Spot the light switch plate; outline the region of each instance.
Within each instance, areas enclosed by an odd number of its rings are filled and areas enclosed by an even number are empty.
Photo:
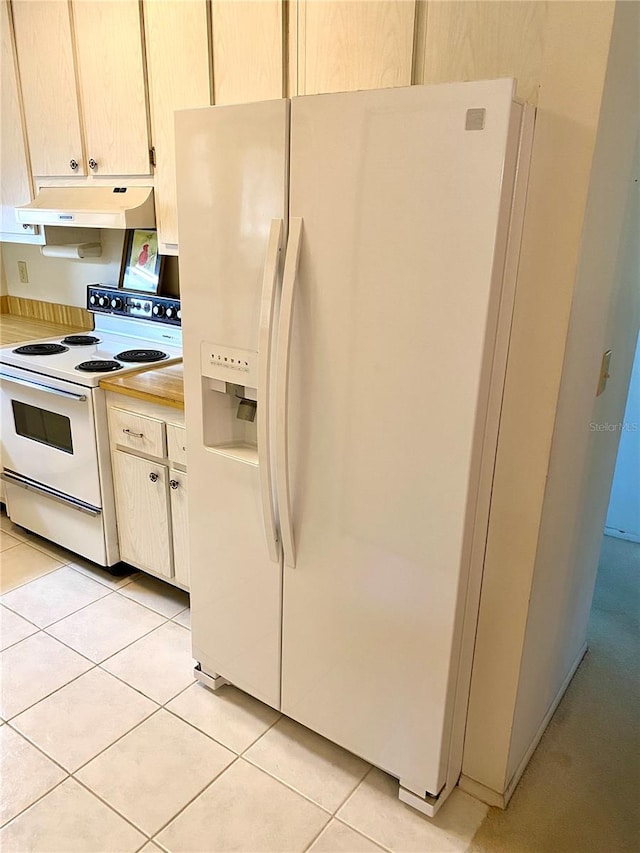
[[[612,354],[612,350],[608,350],[603,354],[596,396],[600,396],[604,391],[606,387],[607,381],[610,377],[609,369]]]

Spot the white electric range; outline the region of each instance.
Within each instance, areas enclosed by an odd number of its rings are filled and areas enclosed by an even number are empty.
[[[101,565],[109,567],[119,562],[115,507],[111,471],[105,392],[99,386],[100,379],[148,367],[173,363],[182,358],[182,341],[180,303],[177,299],[91,285],[87,290],[87,308],[95,314],[94,331],[0,348],[0,404],[2,432],[2,478],[5,482],[7,510],[13,522]]]

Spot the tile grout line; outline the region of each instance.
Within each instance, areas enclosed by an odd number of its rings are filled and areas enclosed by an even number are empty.
[[[44,626],[40,626],[1,599],[6,595],[15,590],[11,590],[3,594],[0,598],[0,604],[7,609],[34,625],[40,631],[44,631],[67,618],[106,598],[116,590],[111,590],[103,595],[81,606],[77,609],[51,622]],[[22,589],[26,587],[31,583],[35,583],[48,575],[65,568],[73,568],[69,565],[65,565],[37,578],[33,579],[22,586],[14,589]],[[104,589],[109,589],[104,584],[99,585]]]
[[[66,773],[65,777],[57,782],[53,787],[41,795],[39,796],[9,819],[0,825],[0,829],[4,829],[30,809],[50,794],[57,788],[72,777],[69,773],[65,771]]]
[[[276,720],[257,738],[241,752],[237,753],[214,738],[201,730],[169,709],[164,708],[170,713],[193,728],[200,733],[210,738],[215,743],[223,747],[229,751],[235,754],[234,759],[201,790],[197,796],[193,798],[186,804],[164,824],[161,828],[157,830],[151,838],[154,842],[160,844],[154,840],[162,832],[182,814],[196,799],[202,795],[243,757],[246,751],[264,736],[277,723],[281,716]],[[165,846],[161,845],[163,850],[168,850]],[[281,780],[276,780],[275,777],[270,777],[279,782]],[[181,693],[185,691],[190,688],[185,688]],[[272,775],[267,773],[266,775]]]

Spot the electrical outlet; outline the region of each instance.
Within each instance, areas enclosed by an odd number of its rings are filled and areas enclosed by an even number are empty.
[[[28,284],[29,282],[27,263],[24,261],[18,261],[18,269],[19,279],[20,283],[24,284]]]

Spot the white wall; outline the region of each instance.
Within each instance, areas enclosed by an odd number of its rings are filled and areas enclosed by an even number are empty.
[[[618,453],[606,522],[605,533],[640,543],[640,334],[636,347],[635,358],[625,413],[622,423]]]
[[[516,774],[584,648],[609,494],[620,433],[593,429],[592,425],[622,421],[640,320],[640,182],[640,78],[637,73],[640,24],[640,3],[619,3],[616,12],[582,242],[582,248],[575,288],[532,587],[507,770],[507,782]],[[595,396],[603,352],[612,349],[610,378],[603,394]]]
[[[586,625],[616,448],[596,442],[588,427],[591,420],[621,420],[631,361],[634,286],[629,276],[634,264],[628,255],[626,277],[620,271],[620,242],[631,192],[630,173],[636,142],[640,97],[637,61],[639,3],[549,3],[532,165],[498,448],[463,761],[463,787],[497,805],[502,805],[523,759],[541,731],[546,716],[584,642]],[[614,349],[613,377],[605,394],[593,400],[602,353],[606,348]]]
[[[118,285],[125,231],[119,230],[101,230],[102,257],[83,260],[70,260],[46,257],[41,254],[39,246],[14,243],[2,243],[2,259],[7,285],[7,291],[10,295],[62,304],[84,307],[86,302],[86,285],[93,284]],[[17,261],[25,261],[28,266],[29,284],[20,284]]]

